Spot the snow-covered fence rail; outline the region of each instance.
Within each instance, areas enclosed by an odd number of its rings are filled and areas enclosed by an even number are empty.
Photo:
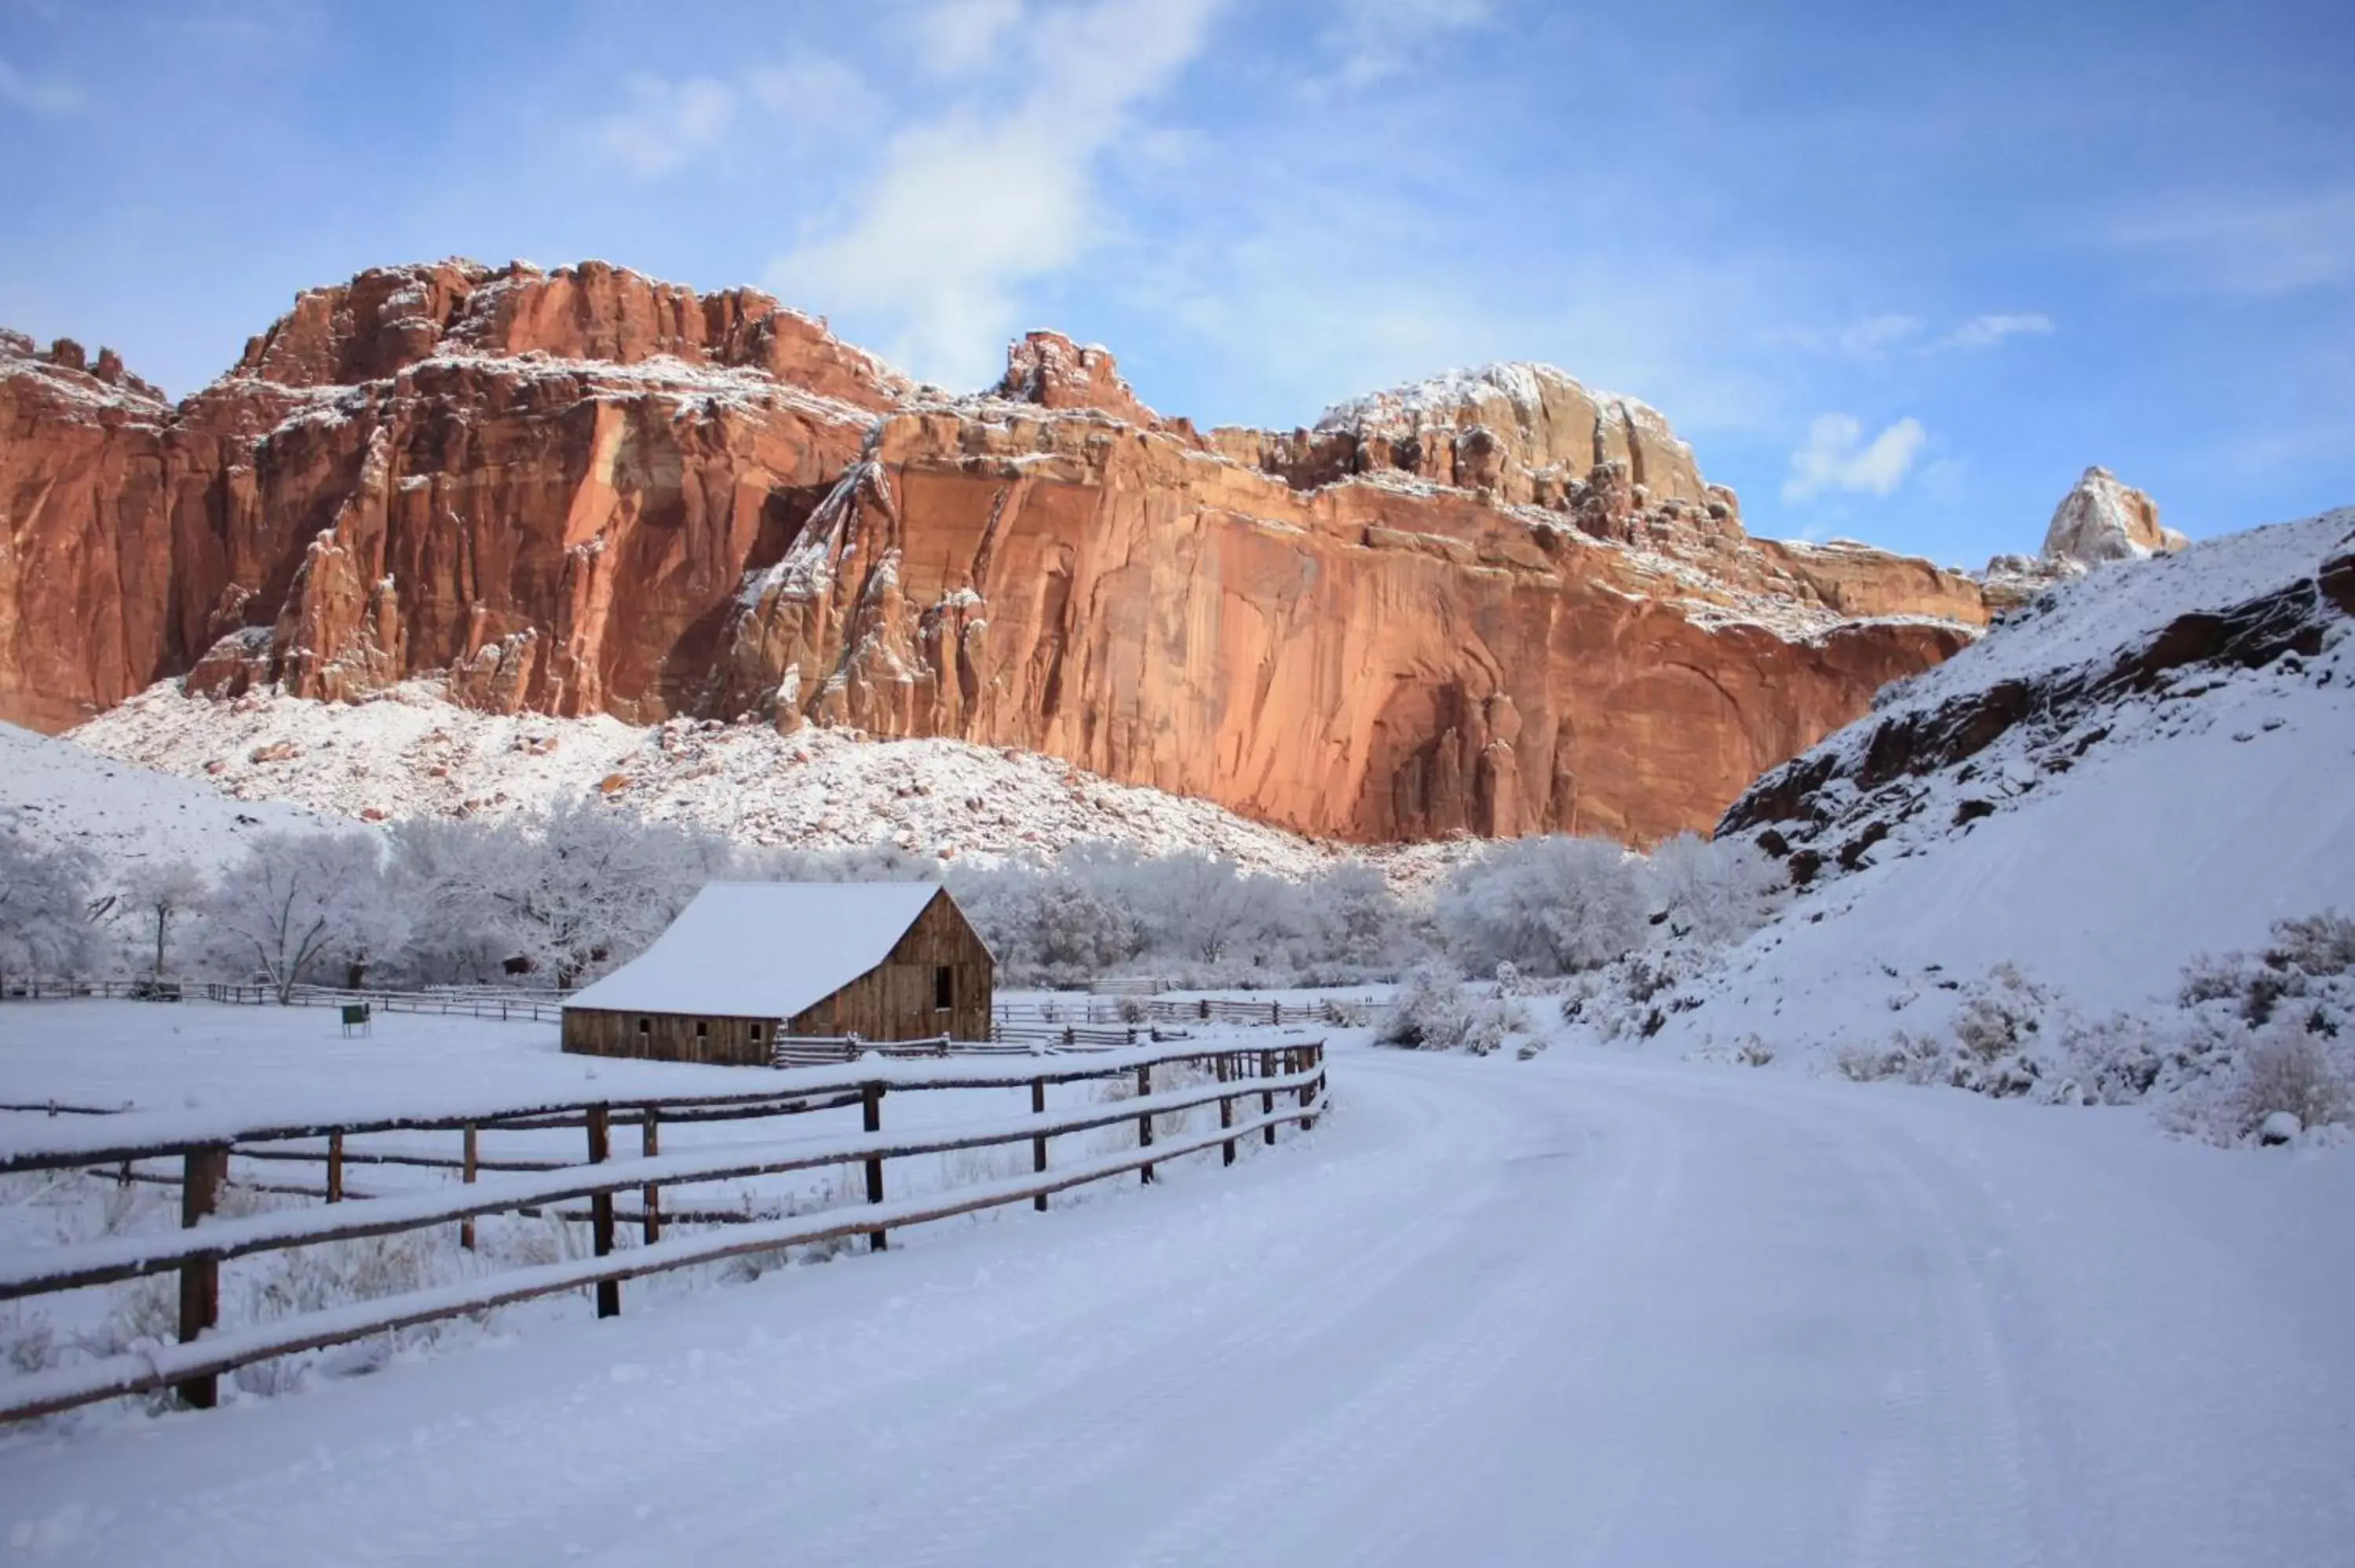
[[[1363,1008],[1364,1004],[1328,997],[1290,1001],[1208,997],[1181,999],[1131,994],[1091,994],[1028,1001],[997,1003],[993,1012],[993,1037],[1011,1039],[1044,1037],[1055,1029],[1167,1024],[1249,1025],[1281,1026],[1336,1022]]]
[[[192,1406],[213,1404],[218,1375],[254,1362],[548,1295],[594,1287],[599,1317],[618,1315],[623,1280],[751,1253],[864,1234],[880,1251],[890,1230],[1028,1200],[1043,1212],[1050,1193],[1135,1171],[1151,1182],[1156,1164],[1219,1146],[1231,1165],[1241,1140],[1256,1133],[1272,1145],[1281,1124],[1312,1127],[1325,1098],[1324,1042],[1300,1038],[1277,1044],[1188,1042],[1092,1055],[1084,1064],[1020,1053],[1025,1059],[863,1060],[846,1068],[790,1070],[762,1090],[551,1102],[421,1100],[397,1112],[367,1118],[286,1115],[264,1123],[214,1111],[121,1113],[0,1127],[0,1175],[175,1159],[181,1162],[181,1230],[165,1235],[122,1235],[0,1255],[0,1302],[177,1271],[179,1287],[178,1344],[105,1357],[0,1383],[0,1419],[27,1418],[107,1398],[171,1386]],[[224,1331],[217,1329],[220,1265],[241,1255],[459,1224],[467,1245],[476,1217],[589,1199],[593,1255],[334,1307]],[[866,1204],[664,1237],[661,1188],[863,1164]],[[362,1198],[343,1188],[346,1140],[365,1134],[461,1131],[463,1183],[421,1192]],[[254,1158],[254,1145],[325,1143],[329,1207],[212,1218],[232,1157]],[[796,1114],[822,1103],[860,1105],[862,1131],[743,1142],[665,1156],[659,1128],[688,1120]],[[891,1201],[884,1193],[885,1160],[1028,1143],[1032,1172]],[[932,1124],[896,1136],[880,1125],[887,1093],[1028,1086],[1028,1117]],[[549,1170],[518,1165],[485,1177],[476,1141],[483,1129],[584,1129],[586,1162]],[[1050,1170],[1049,1139],[1132,1121],[1138,1144]],[[1096,1080],[1135,1084],[1130,1097],[1048,1111],[1047,1086]],[[1220,1128],[1155,1142],[1155,1118],[1216,1103]],[[639,1200],[642,1245],[618,1251],[616,1195]],[[1208,1069],[1209,1077],[1156,1086],[1155,1070],[1184,1063]],[[640,1157],[614,1158],[613,1129],[641,1128]]]
[[[564,1001],[563,993],[520,991],[503,992],[494,988],[451,991],[402,991],[325,987],[306,984],[295,986],[285,999],[289,1005],[337,1007],[364,1004],[379,1012],[470,1017],[515,1022],[561,1022]],[[212,982],[200,988],[206,1001],[250,1005],[276,1003],[280,999],[274,986]]]

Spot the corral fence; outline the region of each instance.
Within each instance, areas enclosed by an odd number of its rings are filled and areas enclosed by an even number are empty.
[[[1190,1025],[1215,1026],[1345,1025],[1360,1021],[1368,1004],[1327,996],[1306,1000],[1176,999],[1136,992],[1053,996],[1042,1001],[999,1002],[993,1009],[990,1042],[1011,1045],[1042,1044],[1068,1049],[1113,1049],[1162,1037],[1163,1029]],[[482,986],[437,987],[420,991],[355,989],[301,984],[287,998],[291,1005],[328,1007],[366,1006],[378,1012],[469,1017],[515,1022],[560,1022],[568,992]],[[224,1004],[265,1005],[280,1000],[273,985],[170,980],[10,979],[0,989],[0,1000],[101,998],[176,1001],[192,997]],[[795,1060],[838,1061],[841,1055],[817,1055]]]
[[[328,1007],[364,1005],[380,1012],[463,1016],[509,1021],[560,1022],[565,992],[491,987],[449,987],[409,991],[328,987],[305,983],[294,986],[286,1000],[289,1005]],[[141,977],[130,979],[9,978],[0,987],[0,1001],[109,999],[176,1002],[192,999],[233,1005],[275,1005],[280,1000],[276,987],[268,984],[204,981],[168,977]]]
[[[471,1105],[462,1112],[257,1122],[203,1111],[143,1112],[56,1107],[38,1123],[0,1124],[0,1174],[81,1171],[130,1181],[139,1161],[174,1160],[181,1199],[181,1230],[169,1235],[123,1235],[0,1254],[0,1302],[177,1271],[178,1342],[0,1381],[0,1420],[33,1417],[116,1396],[170,1387],[191,1407],[213,1405],[218,1375],[250,1364],[549,1295],[593,1287],[599,1318],[619,1315],[623,1280],[744,1255],[863,1234],[880,1251],[890,1230],[1028,1200],[1043,1213],[1052,1193],[1134,1171],[1151,1183],[1156,1163],[1218,1147],[1231,1165],[1240,1141],[1256,1135],[1273,1146],[1279,1125],[1312,1128],[1326,1098],[1324,1041],[1302,1040],[1270,1045],[1188,1041],[1086,1058],[864,1060],[845,1069],[795,1069],[757,1091]],[[221,1264],[245,1255],[457,1224],[461,1246],[473,1249],[475,1219],[588,1199],[593,1255],[325,1308],[227,1331],[218,1328]],[[863,1164],[866,1203],[789,1217],[681,1216],[738,1223],[664,1237],[663,1188]],[[883,1189],[886,1160],[1029,1144],[1032,1173],[890,1201]],[[854,1105],[862,1108],[860,1133],[733,1142],[720,1149],[664,1155],[662,1128],[704,1121],[763,1119]],[[882,1128],[887,1094],[1028,1086],[1031,1114],[1002,1120],[934,1123],[896,1137]],[[325,1197],[326,1206],[214,1218],[233,1158],[325,1165],[324,1188],[272,1187]],[[584,1162],[484,1159],[484,1132],[572,1129],[585,1133]],[[457,1172],[459,1181],[420,1192],[367,1197],[346,1188],[346,1168],[372,1163],[426,1165]],[[1135,1121],[1137,1145],[1050,1170],[1049,1139]],[[457,1134],[451,1154],[348,1150],[354,1137],[401,1132]],[[1220,1129],[1155,1142],[1155,1118],[1216,1103]],[[1049,1085],[1116,1082],[1129,1097],[1048,1111]],[[615,1128],[639,1128],[639,1156],[616,1158]],[[639,1204],[634,1215],[616,1209],[624,1194]],[[623,1246],[625,1222],[637,1231],[636,1245]]]

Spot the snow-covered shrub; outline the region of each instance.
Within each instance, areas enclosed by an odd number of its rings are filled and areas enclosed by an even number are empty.
[[[1247,872],[1231,860],[1195,850],[1151,856],[1125,844],[1083,841],[1055,857],[1022,856],[991,866],[954,865],[945,878],[998,960],[1000,976],[1010,984],[1082,984],[1110,972],[1148,972],[1199,987],[1348,982],[1391,972],[1413,944],[1412,929],[1382,875],[1360,863],[1345,862],[1301,883]]]
[[[1510,1034],[1530,1030],[1530,1019],[1517,999],[1495,993],[1473,995],[1452,971],[1438,964],[1425,964],[1412,971],[1377,1035],[1380,1043],[1423,1050],[1464,1051],[1485,1055],[1500,1047]]]
[[[1577,977],[1562,998],[1560,1010],[1565,1022],[1582,1024],[1604,1041],[1627,1037],[1648,1038],[1662,1029],[1669,1013],[1696,1004],[1698,998],[1680,992],[1710,967],[1710,954],[1688,943],[1632,952],[1600,969]]]
[[[2307,1129],[2347,1121],[2355,1105],[2355,1076],[2329,1038],[2308,1031],[2299,1019],[2283,1016],[2255,1031],[2241,1053],[2238,1075],[2224,1100],[2231,1136],[2241,1137],[2255,1131],[2275,1113],[2288,1113]]]
[[[1437,927],[1451,956],[1467,970],[1490,972],[1501,961],[1535,975],[1569,974],[1601,967],[1642,943],[1646,927],[1639,863],[1615,842],[1546,835],[1502,842],[1456,869],[1435,903]]]
[[[46,848],[38,845],[10,822],[0,822],[0,976],[76,972],[91,965],[97,958],[100,938],[92,921],[97,862],[87,851],[69,847]]]
[[[1643,870],[1652,906],[1671,935],[1710,947],[1723,947],[1740,941],[1770,920],[1787,887],[1787,876],[1768,855],[1746,840],[1706,840],[1688,831],[1663,842],[1648,855]]]

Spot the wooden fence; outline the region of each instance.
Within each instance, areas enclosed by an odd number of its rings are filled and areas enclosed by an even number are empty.
[[[1043,1212],[1050,1193],[1135,1171],[1149,1183],[1156,1163],[1218,1146],[1231,1165],[1241,1140],[1256,1134],[1272,1145],[1282,1124],[1312,1128],[1325,1098],[1324,1042],[1301,1040],[1271,1046],[1198,1042],[1139,1048],[1079,1062],[1003,1059],[885,1062],[790,1073],[761,1091],[472,1107],[467,1113],[252,1123],[193,1111],[67,1115],[0,1129],[0,1174],[108,1167],[126,1180],[138,1160],[177,1160],[182,1227],[176,1234],[120,1236],[0,1255],[0,1301],[177,1271],[179,1290],[178,1344],[104,1358],[0,1383],[0,1420],[28,1418],[112,1397],[171,1386],[189,1406],[212,1405],[218,1374],[259,1361],[548,1295],[593,1287],[600,1318],[618,1315],[623,1280],[735,1255],[862,1234],[879,1251],[892,1229],[1028,1200]],[[217,1329],[220,1264],[253,1254],[457,1224],[468,1248],[476,1217],[588,1199],[593,1257],[535,1266],[226,1330]],[[662,1188],[849,1165],[864,1165],[866,1204],[665,1237]],[[324,1162],[325,1208],[264,1213],[209,1223],[234,1158]],[[660,1128],[700,1120],[764,1118],[854,1104],[862,1107],[862,1131],[663,1155]],[[1031,1174],[892,1201],[884,1192],[884,1160],[1026,1143],[1033,1155]],[[898,1138],[882,1129],[885,1096],[937,1089],[1029,1088],[1030,1115],[999,1121],[936,1124]],[[585,1133],[584,1163],[483,1160],[482,1131],[567,1129]],[[438,1165],[459,1172],[460,1182],[421,1192],[364,1198],[344,1184],[347,1166],[370,1161]],[[1138,1146],[1050,1170],[1049,1139],[1135,1121]],[[462,1135],[456,1155],[361,1154],[346,1147],[355,1136],[437,1131]],[[1048,1112],[1048,1085],[1134,1080],[1133,1097]],[[1217,1103],[1220,1130],[1155,1144],[1155,1117]],[[1209,1080],[1156,1088],[1154,1072],[1188,1062],[1207,1070]],[[621,1194],[636,1200],[639,1245],[620,1250]],[[639,1157],[615,1158],[614,1129],[640,1128]]]
[[[1330,998],[1294,1001],[1080,994],[1039,1001],[1000,1002],[992,1011],[991,1040],[1010,1044],[1039,1044],[1073,1048],[1112,1048],[1136,1043],[1155,1026],[1338,1024],[1364,1004]],[[288,1000],[292,1005],[336,1007],[365,1003],[379,1012],[470,1017],[517,1022],[560,1022],[567,992],[494,987],[452,987],[413,991],[337,988],[305,984],[293,987]],[[218,1003],[259,1005],[278,1001],[276,988],[263,984],[143,980],[10,979],[0,990],[0,998],[31,1000],[98,997],[167,1001],[194,997]]]

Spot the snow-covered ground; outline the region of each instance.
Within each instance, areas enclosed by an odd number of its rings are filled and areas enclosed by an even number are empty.
[[[167,681],[71,732],[72,743],[122,761],[200,781],[240,800],[289,800],[333,816],[386,821],[418,815],[503,815],[586,796],[605,798],[655,819],[713,828],[743,843],[828,851],[885,843],[949,858],[1057,851],[1080,839],[1114,839],[1151,853],[1199,848],[1228,855],[1252,870],[1299,876],[1363,850],[1314,841],[1243,819],[1208,801],[1114,782],[1045,756],[945,739],[879,741],[818,726],[784,736],[769,727],[682,721],[639,728],[602,715],[580,719],[486,714],[448,704],[431,683],[412,683],[377,701],[349,705],[259,694],[227,703],[186,696]],[[1390,853],[1407,878],[1429,875],[1462,851],[1417,845]]]
[[[95,1111],[131,1110],[243,1124],[470,1115],[473,1107],[765,1090],[775,1080],[764,1070],[563,1055],[556,1025],[401,1014],[379,1015],[368,1035],[346,1036],[336,1009],[59,1000],[0,1003],[0,1143],[59,1127],[43,1107]],[[555,1215],[496,1215],[479,1221],[480,1250],[462,1250],[453,1226],[244,1259],[225,1270],[222,1326],[232,1329],[371,1296],[443,1285],[584,1254],[581,1202]],[[0,1308],[0,1361],[26,1373],[122,1352],[145,1335],[169,1336],[169,1278],[56,1294]],[[0,1179],[0,1248],[30,1248],[171,1231],[179,1225],[175,1188],[68,1172]],[[577,1316],[577,1300],[553,1297],[376,1342],[291,1358],[234,1373],[232,1390],[260,1395],[374,1369],[385,1355],[526,1332]],[[757,1178],[666,1185],[662,1202],[673,1234],[711,1214],[776,1218],[865,1202],[863,1169],[834,1166]],[[408,1131],[347,1139],[346,1192],[356,1199],[440,1190],[457,1178],[453,1169],[369,1162],[372,1155],[454,1160],[464,1147],[459,1133]],[[855,1104],[773,1118],[666,1125],[661,1150],[675,1156],[857,1134],[862,1120]],[[887,1130],[1007,1121],[1030,1113],[1028,1085],[888,1094],[882,1113]],[[886,1192],[896,1200],[1028,1172],[1031,1151],[1023,1144],[885,1160]],[[323,1163],[234,1158],[225,1213],[312,1206],[324,1181]],[[633,1300],[693,1293],[789,1262],[824,1261],[847,1248],[833,1243],[652,1277],[629,1287]],[[482,1133],[483,1160],[581,1162],[584,1137],[578,1129]],[[1135,1147],[1135,1128],[1125,1122],[1050,1140],[1057,1165]],[[1049,1108],[1083,1107],[1131,1093],[1128,1077],[1049,1086]],[[1215,1107],[1156,1116],[1160,1141],[1216,1125]],[[1164,1161],[1165,1176],[1218,1164],[1216,1151]],[[1060,1206],[1096,1202],[1118,1189],[1113,1182],[1059,1196]],[[67,1426],[123,1418],[122,1404],[63,1416]],[[1264,1029],[1244,1032],[1253,1045],[1295,1043],[1309,1034]],[[638,1153],[636,1128],[615,1130],[617,1156]],[[1182,1086],[1187,1069],[1156,1068],[1157,1088]],[[175,1177],[176,1161],[147,1162],[142,1175]],[[987,1213],[949,1225],[997,1223]]]
[[[1989,981],[2045,1022],[2174,1011],[2187,964],[2200,955],[2264,948],[2274,921],[2330,910],[2355,915],[2355,623],[2324,605],[2310,614],[2322,651],[2245,667],[2234,658],[2189,662],[2149,683],[2102,681],[2156,646],[2181,618],[2231,613],[2311,579],[2320,561],[2355,542],[2355,513],[2343,513],[2200,543],[2175,556],[2109,565],[2056,590],[1943,666],[1888,691],[1873,712],[1781,770],[1825,776],[1806,795],[1806,814],[1773,825],[1824,857],[1816,884],[1747,942],[1661,1001],[1651,1048],[1676,1054],[1732,1052],[1755,1038],[1784,1065],[1824,1070],[1844,1052],[1886,1046],[1897,1032],[1943,1037]],[[2009,684],[2037,694],[2020,718],[1960,762],[1877,780],[1871,754],[1891,729],[1913,724],[1927,737]],[[1846,846],[1859,846],[1853,871],[1838,863]]]
[[[2258,1160],[2167,1139],[2133,1113],[2000,1105],[1969,1097],[1580,1052],[1519,1062],[1354,1051],[1336,1058],[1337,1113],[1293,1153],[1049,1216],[916,1233],[891,1254],[772,1274],[741,1287],[632,1300],[619,1320],[570,1319],[225,1411],[26,1433],[0,1446],[0,1539],[19,1560],[69,1563],[1118,1563],[2232,1564],[2339,1563],[2354,1532],[2355,1249],[2345,1245],[2355,1158],[2329,1150]]]
[[[151,860],[186,858],[211,869],[235,859],[254,832],[319,825],[324,820],[313,810],[280,800],[237,801],[198,782],[124,764],[82,746],[0,723],[0,823],[14,824],[38,843],[83,847],[119,865],[133,865]]]

